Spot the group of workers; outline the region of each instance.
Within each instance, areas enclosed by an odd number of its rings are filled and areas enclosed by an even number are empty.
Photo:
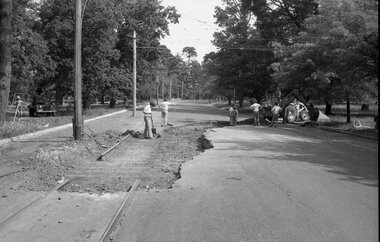
[[[147,139],[151,139],[153,138],[153,134],[152,129],[154,128],[152,114],[152,107],[154,107],[157,105],[152,101],[151,101],[146,105],[143,110],[145,126],[144,133],[144,138]],[[168,125],[167,121],[168,115],[169,105],[171,104],[167,99],[163,99],[165,100],[159,105],[161,110],[161,118],[162,122],[161,126],[166,126]]]
[[[253,125],[258,126],[260,126],[260,117],[259,113],[262,108],[262,106],[258,103],[256,99],[253,99],[250,108],[253,112]],[[280,112],[282,111],[282,107],[278,106],[278,102],[275,102],[273,107],[271,108],[272,118],[270,126],[277,127],[277,124]],[[230,107],[229,111],[230,121],[230,125],[232,126],[236,125],[238,116],[238,112],[236,107],[234,104]]]
[[[153,134],[152,129],[154,128],[152,114],[152,107],[156,107],[156,102],[150,101],[144,108],[143,112],[144,114],[144,124],[145,122],[144,137],[146,139],[153,139]],[[262,106],[258,103],[256,99],[253,99],[250,108],[253,112],[253,125],[260,126],[260,117],[259,113],[262,108]],[[161,118],[162,122],[161,126],[167,126],[168,114],[169,106],[171,103],[167,99],[163,99],[165,100],[159,105],[161,112]],[[276,101],[271,109],[272,118],[271,122],[270,127],[277,127],[277,124],[280,112],[283,110]],[[233,104],[229,109],[230,125],[233,126],[237,124],[238,112],[237,107]]]

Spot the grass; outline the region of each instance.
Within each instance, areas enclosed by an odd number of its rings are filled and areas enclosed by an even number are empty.
[[[9,138],[41,130],[58,126],[66,124],[72,123],[73,115],[72,113],[62,113],[57,116],[41,117],[22,117],[13,121],[13,114],[7,117],[7,121],[0,126],[0,139]],[[97,108],[95,109],[84,110],[84,119],[87,119],[122,110],[126,108],[116,108],[112,109],[106,108]]]
[[[357,117],[351,117],[351,123],[348,123],[346,122],[347,120],[346,116],[337,115],[333,115],[328,117],[332,120],[331,121],[330,123],[325,123],[324,126],[335,126],[346,130],[350,130],[355,129],[354,127],[354,123],[358,120],[362,126],[366,126],[366,127],[374,129],[375,127],[374,117],[361,117],[355,118]]]

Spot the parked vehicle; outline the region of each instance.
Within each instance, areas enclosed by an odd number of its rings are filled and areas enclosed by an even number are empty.
[[[284,110],[280,113],[280,116],[284,117],[284,122],[287,122],[292,123],[296,121],[305,121],[312,120],[314,121],[318,119],[319,111],[317,108],[313,108],[312,106],[307,104],[305,99],[298,90],[295,89],[282,99],[280,103],[280,107]]]
[[[35,95],[30,105],[28,106],[29,110],[29,115],[32,117],[36,117],[40,115],[40,114],[44,114],[47,116],[55,116],[56,114],[56,109],[55,105],[54,100],[51,100],[49,95]]]

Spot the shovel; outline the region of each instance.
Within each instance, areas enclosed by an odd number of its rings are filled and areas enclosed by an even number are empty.
[[[152,133],[154,136],[157,132],[156,133],[156,128],[154,128],[153,119],[154,118],[150,118],[152,119],[152,127],[151,131],[152,129]]]

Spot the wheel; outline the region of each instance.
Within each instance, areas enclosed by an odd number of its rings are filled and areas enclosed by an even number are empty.
[[[310,120],[310,117],[307,111],[303,110],[305,111],[301,111],[300,113],[300,117],[302,121],[306,121]]]
[[[288,106],[287,109],[287,122],[289,123],[293,123],[296,119],[296,109],[292,106]]]
[[[29,108],[29,115],[30,117],[34,117],[35,115],[35,113],[33,109],[31,108]]]

